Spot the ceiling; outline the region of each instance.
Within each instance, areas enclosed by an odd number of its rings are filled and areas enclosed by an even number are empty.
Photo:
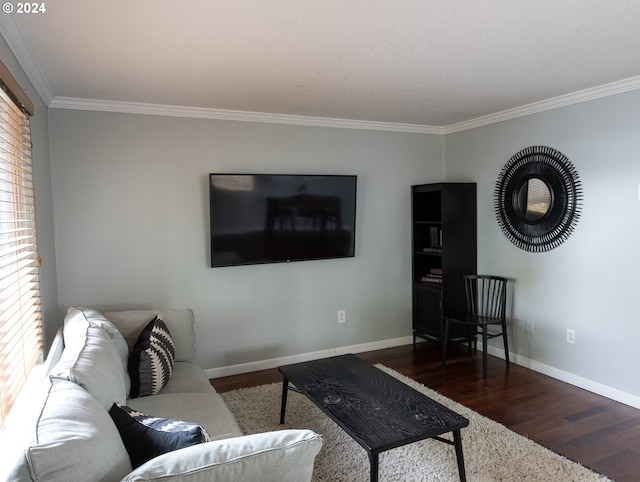
[[[46,103],[52,106],[88,99],[121,105],[140,104],[236,112],[271,114],[423,126],[446,127],[583,91],[612,84],[619,90],[621,80],[626,90],[640,88],[640,2],[636,0],[276,0],[192,0],[187,2],[111,0],[102,2],[68,0],[44,2],[46,13],[0,15],[0,31]]]

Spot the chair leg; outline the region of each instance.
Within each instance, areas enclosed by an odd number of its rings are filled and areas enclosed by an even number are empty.
[[[508,347],[507,332],[506,323],[504,320],[502,323],[502,334],[504,346],[505,356],[506,365],[509,365],[509,351]]]
[[[445,367],[447,351],[449,339],[449,320],[445,317],[444,324],[444,334],[442,350],[442,354],[441,367]]]
[[[482,329],[482,333],[483,355],[483,378],[486,379],[487,377],[487,347],[488,349],[487,342],[487,326],[483,324]]]

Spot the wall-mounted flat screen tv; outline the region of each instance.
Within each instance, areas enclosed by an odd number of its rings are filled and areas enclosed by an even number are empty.
[[[355,235],[357,175],[292,175],[270,174],[224,174],[210,173],[210,209],[211,267],[218,267],[351,257],[355,254]]]

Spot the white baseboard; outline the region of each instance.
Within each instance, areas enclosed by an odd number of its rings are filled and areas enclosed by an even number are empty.
[[[301,354],[215,368],[205,370],[206,375],[211,379],[274,368],[278,366],[306,361],[348,353],[357,353],[382,349],[411,344],[413,340],[412,336],[397,338],[341,347]],[[605,397],[636,408],[640,408],[640,397],[622,391],[533,360],[510,352],[510,361],[516,364]],[[487,352],[494,356],[504,359],[504,350],[490,345]]]
[[[350,353],[357,353],[382,349],[411,344],[413,340],[412,336],[407,336],[398,338],[328,349],[307,353],[240,364],[208,369],[204,371],[210,379],[268,369],[283,365],[302,362],[327,357]]]
[[[559,369],[510,352],[510,362],[525,367],[569,384],[627,405],[640,409],[640,397],[622,391],[602,384]],[[488,345],[488,353],[498,357],[504,359],[504,349],[499,348]]]

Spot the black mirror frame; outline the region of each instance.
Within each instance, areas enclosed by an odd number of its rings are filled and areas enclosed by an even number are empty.
[[[542,252],[553,249],[565,241],[573,231],[581,213],[582,189],[577,171],[567,157],[555,149],[544,146],[531,146],[516,153],[504,166],[496,183],[494,195],[494,209],[499,224],[506,237],[514,244],[525,251]],[[548,186],[551,196],[551,202],[547,213],[536,221],[529,221],[521,214],[526,211],[519,205],[518,194],[523,185],[534,177],[541,180]]]

